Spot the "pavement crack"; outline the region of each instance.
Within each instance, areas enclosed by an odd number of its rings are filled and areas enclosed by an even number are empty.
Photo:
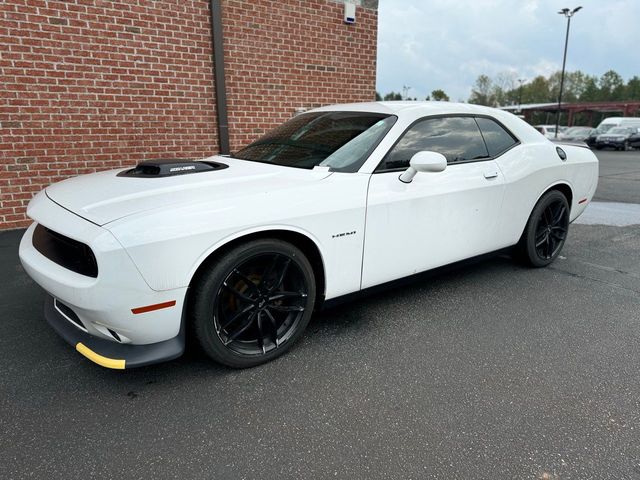
[[[571,259],[574,261],[599,269],[606,271],[613,272],[629,276],[640,279],[640,274],[619,269],[582,260],[578,259]]]
[[[593,281],[594,282],[630,292],[635,295],[640,296],[640,290],[638,290],[624,286],[620,284],[596,278],[591,276],[580,274],[552,266],[549,266],[550,269],[559,273],[576,278]]]
[[[640,173],[640,170],[636,170],[634,171],[624,172],[608,174],[606,175],[600,175],[599,178],[608,178],[618,176],[622,176],[630,174],[639,173]],[[635,179],[628,179],[631,180],[637,180]]]

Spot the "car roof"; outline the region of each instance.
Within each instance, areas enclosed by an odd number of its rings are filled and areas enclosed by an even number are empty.
[[[506,111],[490,107],[472,104],[441,101],[380,101],[376,102],[370,102],[328,105],[311,110],[308,112],[326,112],[337,111],[378,113],[391,115],[395,115],[407,122],[415,121],[423,117],[437,115],[487,115],[505,124],[520,141],[541,141],[542,136],[525,121]]]
[[[369,102],[329,105],[314,109],[310,111],[352,111],[393,114],[408,113],[418,113],[421,115],[430,115],[463,113],[470,114],[483,114],[497,116],[503,111],[489,107],[471,104],[440,101],[379,101],[377,102]]]

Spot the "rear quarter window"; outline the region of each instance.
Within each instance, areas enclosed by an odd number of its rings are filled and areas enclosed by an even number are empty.
[[[514,136],[511,134],[503,127],[495,121],[491,119],[483,117],[477,117],[476,120],[485,142],[490,156],[494,157],[499,155],[518,143]]]

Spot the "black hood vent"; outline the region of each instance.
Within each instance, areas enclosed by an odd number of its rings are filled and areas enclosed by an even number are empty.
[[[174,159],[157,159],[155,160],[149,160],[141,162],[134,168],[119,173],[117,176],[123,177],[144,178],[158,178],[195,173],[208,172],[228,168],[228,165],[216,162],[204,161],[197,161]]]

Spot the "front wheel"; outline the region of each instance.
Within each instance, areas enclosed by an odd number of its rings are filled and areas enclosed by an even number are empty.
[[[536,267],[545,267],[555,260],[564,246],[568,233],[570,208],[566,198],[562,193],[556,190],[551,190],[543,195],[534,208],[528,221],[522,237],[517,247],[522,258],[530,265]]]
[[[315,279],[311,265],[303,253],[294,245],[275,239],[264,239],[254,241],[238,246],[207,266],[199,276],[193,289],[191,322],[193,333],[202,349],[215,361],[234,368],[252,367],[269,361],[283,354],[301,335],[311,318],[316,295]]]

